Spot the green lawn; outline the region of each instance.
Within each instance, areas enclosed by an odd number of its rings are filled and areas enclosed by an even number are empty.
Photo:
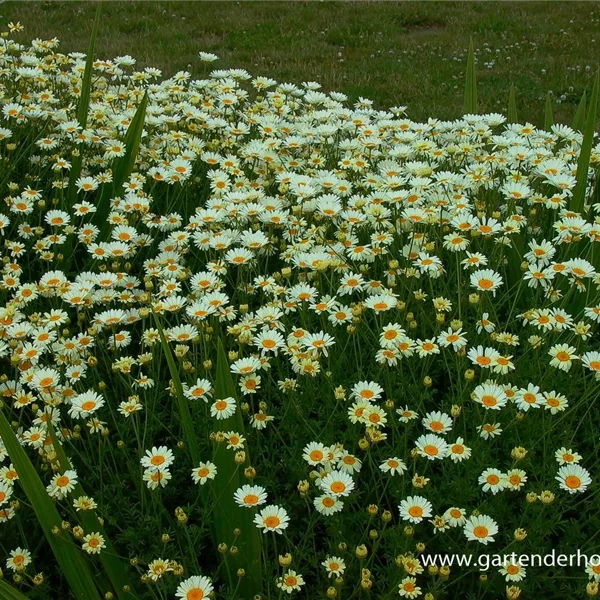
[[[411,118],[454,118],[461,112],[467,46],[471,35],[476,47],[481,111],[505,111],[511,82],[516,85],[519,119],[541,124],[546,91],[553,91],[555,119],[570,124],[581,93],[591,85],[591,78],[600,61],[600,4],[596,2],[163,2],[105,1],[97,52],[104,58],[130,53],[143,66],[159,66],[167,76],[183,68],[198,77],[208,69],[196,59],[199,49],[219,54],[218,68],[239,67],[286,82],[319,81],[325,89],[343,91],[352,98],[365,97],[373,99],[376,106],[407,105]],[[96,2],[8,1],[0,5],[1,23],[19,19],[26,27],[19,39],[60,37],[63,51],[85,51],[96,7]]]

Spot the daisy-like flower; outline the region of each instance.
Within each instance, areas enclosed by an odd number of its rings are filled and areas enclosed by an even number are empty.
[[[400,325],[396,323],[392,323],[384,326],[380,334],[379,341],[381,347],[386,348],[392,348],[396,346],[399,341],[406,333]]]
[[[351,392],[351,397],[352,397],[358,400],[366,400],[370,402],[380,399],[384,390],[380,385],[375,382],[361,381],[353,386]]]
[[[476,541],[486,545],[490,542],[494,541],[494,537],[498,532],[498,527],[496,522],[490,517],[486,515],[480,515],[476,516],[472,516],[467,519],[463,527],[464,534],[469,541]]]
[[[254,357],[249,357],[247,358],[239,359],[232,363],[230,369],[232,373],[244,376],[254,373],[262,368],[262,363],[258,358]]]
[[[78,479],[77,474],[74,470],[67,470],[63,473],[54,475],[50,484],[46,488],[49,495],[54,498],[60,499],[64,498],[73,490]]]
[[[492,366],[500,355],[497,351],[492,348],[484,348],[480,345],[470,349],[467,354],[468,357],[474,365],[483,368],[491,368]]]
[[[141,465],[146,469],[151,470],[166,470],[173,464],[174,460],[173,452],[165,446],[158,447],[154,447],[150,450],[147,450],[145,455],[140,460]]]
[[[283,337],[277,330],[265,329],[263,331],[253,338],[253,342],[258,349],[259,347],[262,357],[271,351],[275,355],[277,355],[279,350],[285,346],[285,342]]]
[[[597,376],[600,375],[600,352],[594,351],[590,351],[582,354],[582,364],[588,369],[595,373]]]
[[[595,560],[590,560],[587,565],[585,571],[589,575],[589,579],[597,583],[600,582],[600,563],[597,559]]]
[[[207,461],[208,462],[202,462],[195,468],[191,470],[193,482],[196,484],[204,485],[209,479],[212,480],[214,479],[217,473],[217,468],[215,464]]]
[[[564,447],[562,447],[555,452],[555,457],[559,465],[572,464],[577,464],[582,460],[582,456],[578,453]]]
[[[210,413],[212,417],[216,417],[217,420],[221,420],[226,419],[230,417],[235,413],[236,409],[236,403],[235,399],[231,397],[227,397],[227,398],[215,400],[215,402],[211,405],[210,409]]]
[[[448,523],[452,527],[456,527],[464,525],[466,522],[466,512],[464,509],[457,507],[451,507],[444,512],[443,517]]]
[[[430,339],[420,340],[416,340],[416,346],[415,350],[420,358],[424,358],[427,356],[440,353],[439,345],[436,342],[435,337]]]
[[[245,441],[246,441],[244,437],[240,434],[232,431],[224,433],[225,440],[227,441],[227,449],[240,450],[244,448]]]
[[[214,589],[210,579],[204,576],[191,576],[180,583],[175,594],[176,598],[183,600],[203,600],[207,599]]]
[[[9,501],[9,500],[12,495],[13,488],[6,482],[0,482],[0,506]]]
[[[99,532],[94,532],[84,536],[83,540],[82,549],[89,554],[99,554],[106,546],[104,538]]]
[[[480,434],[483,439],[488,440],[499,436],[503,431],[499,423],[486,423],[477,428]]]
[[[520,389],[516,392],[514,400],[519,410],[526,412],[531,408],[541,408],[543,396],[540,392],[540,388],[530,383],[526,389]]]
[[[76,498],[73,502],[73,506],[77,512],[82,511],[94,510],[97,508],[97,504],[94,499],[88,496],[83,495]]]
[[[405,406],[406,407],[397,409],[396,408],[396,412],[399,416],[399,421],[403,423],[407,423],[414,419],[418,418],[418,413],[412,410]]]
[[[211,384],[208,380],[204,379],[197,379],[196,384],[183,391],[187,399],[196,400],[200,399],[207,402],[208,398],[211,394]]]
[[[160,487],[165,487],[172,478],[170,471],[167,469],[163,469],[149,468],[144,471],[142,479],[146,482],[148,488],[152,490],[158,489]]]
[[[148,564],[147,576],[153,581],[159,581],[166,573],[174,571],[172,565],[171,567],[170,561],[159,558],[152,561]]]
[[[445,347],[451,346],[456,351],[457,351],[465,347],[468,343],[464,333],[463,334],[462,328],[455,330],[451,328],[443,332],[438,336],[437,340],[440,346]]]
[[[343,508],[343,502],[340,497],[329,494],[324,494],[317,497],[313,500],[313,504],[319,513],[328,516],[340,512]]]
[[[499,410],[507,404],[507,397],[503,389],[495,383],[485,383],[477,386],[471,396],[474,401],[484,406],[485,408],[493,410]]]
[[[303,458],[310,466],[325,465],[329,460],[328,456],[329,454],[328,449],[325,445],[315,442],[311,442],[304,447]]]
[[[418,454],[430,460],[440,460],[448,456],[449,450],[448,445],[444,439],[434,434],[427,434],[421,436],[416,440],[415,444]]]
[[[346,451],[344,451],[342,455],[338,458],[337,465],[341,470],[351,475],[351,474],[360,472],[362,466],[362,462],[355,456],[351,454]]]
[[[494,495],[506,488],[506,475],[497,469],[492,468],[488,468],[481,473],[478,480],[479,485],[482,485],[482,490],[485,492],[490,492]]]
[[[458,437],[456,441],[452,444],[448,444],[449,458],[455,463],[461,462],[470,458],[472,453],[471,449],[465,445],[462,437]]]
[[[6,562],[6,567],[11,570],[15,572],[20,572],[24,571],[29,564],[31,564],[31,554],[29,550],[18,547],[15,549],[10,551],[10,555]]]
[[[265,503],[267,499],[267,493],[263,487],[255,485],[244,485],[240,488],[238,488],[234,494],[234,500],[239,506],[247,508],[253,508]]]
[[[253,521],[258,528],[263,530],[263,533],[272,532],[280,534],[289,526],[289,517],[286,511],[282,507],[275,505],[269,505],[256,514]]]
[[[399,458],[394,457],[386,460],[382,462],[379,466],[380,470],[393,476],[397,474],[402,475],[407,469],[406,464]]]
[[[487,333],[491,333],[495,331],[495,324],[489,320],[489,315],[486,311],[477,322],[477,333],[480,334],[485,330]]]
[[[507,582],[519,582],[526,578],[526,569],[518,562],[507,561],[499,570],[499,573],[504,576]]]
[[[335,339],[330,335],[323,332],[319,332],[318,334],[308,334],[304,337],[303,341],[303,345],[308,349],[314,349],[322,352],[324,356],[328,356],[328,348],[332,346],[335,342]]]
[[[483,269],[472,272],[470,276],[470,286],[480,291],[491,292],[494,297],[496,292],[503,283],[502,277],[497,273],[491,269]]]
[[[322,490],[326,493],[338,497],[348,496],[353,490],[355,486],[354,482],[349,474],[343,471],[332,471],[322,478],[319,483]]]
[[[285,574],[278,578],[276,583],[277,587],[286,592],[290,594],[294,591],[299,591],[305,583],[302,575],[293,570],[289,569]]]
[[[550,411],[552,414],[556,414],[565,410],[569,405],[567,398],[562,394],[553,391],[549,392],[543,392],[544,400],[542,400],[542,405],[543,403],[545,409]]]
[[[550,365],[563,371],[567,372],[571,369],[573,360],[577,360],[576,352],[578,351],[573,347],[566,344],[557,344],[551,347],[548,353],[552,358]]]
[[[451,417],[445,413],[437,411],[426,414],[422,421],[423,427],[434,433],[443,435],[449,432],[452,428],[453,423]]]
[[[432,505],[428,500],[420,496],[409,496],[399,504],[400,517],[404,520],[417,524],[423,520],[432,516]]]
[[[407,574],[413,576],[421,574],[424,572],[424,568],[418,558],[410,555],[406,555],[402,557],[402,567]]]
[[[92,390],[89,390],[72,398],[70,407],[68,412],[71,417],[78,418],[86,418],[93,414],[105,404],[103,397],[99,394]]]
[[[511,491],[517,491],[521,489],[527,481],[527,477],[526,472],[521,469],[511,469],[506,473],[505,480],[507,489]]]
[[[417,581],[415,577],[406,576],[399,584],[398,589],[400,597],[412,599],[416,598],[421,595],[422,591],[420,587],[417,585]]]
[[[365,306],[370,309],[377,313],[380,313],[394,309],[397,306],[398,302],[395,297],[388,294],[376,294],[368,297],[365,302]]]
[[[571,494],[582,492],[585,492],[587,488],[592,482],[589,472],[578,464],[569,464],[560,467],[556,479],[559,483],[560,488]]]
[[[362,416],[360,420],[365,424],[370,427],[379,428],[384,426],[387,422],[387,417],[386,413],[384,409],[378,406],[368,404],[364,409]]]
[[[336,577],[337,578],[342,576],[346,569],[346,565],[345,561],[341,558],[336,556],[329,556],[320,564],[325,568],[328,578]]]

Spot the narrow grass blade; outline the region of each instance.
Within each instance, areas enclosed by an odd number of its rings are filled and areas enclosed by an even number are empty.
[[[582,212],[584,207],[588,173],[597,117],[597,108],[600,84],[600,72],[598,72],[595,78],[590,100],[582,143],[577,167],[576,182],[571,201],[570,209],[577,212]]]
[[[550,91],[548,92],[546,98],[545,106],[544,123],[544,129],[547,131],[551,131],[551,128],[554,123],[553,118],[552,104]]]
[[[2,579],[0,579],[0,600],[27,600],[27,597],[22,593]]]
[[[240,597],[251,598],[262,591],[262,566],[261,557],[262,535],[253,523],[254,510],[239,507],[234,500],[234,492],[247,482],[243,474],[243,469],[249,465],[249,455],[246,447],[246,462],[241,465],[236,465],[233,452],[226,449],[225,443],[217,443],[215,449],[213,461],[217,468],[217,474],[212,487],[214,494],[214,540],[216,545],[222,542],[231,544],[234,529],[239,529],[241,533],[234,542],[239,549],[239,553],[229,570],[231,574],[230,585],[238,585],[235,573],[239,567],[245,569],[247,575],[240,583]],[[222,342],[219,340],[215,389],[215,398],[237,397],[236,388],[229,369],[229,365]],[[244,426],[240,409],[238,404],[235,414],[228,418],[215,423],[215,431],[235,431],[240,434],[244,434]]]
[[[575,131],[581,131],[584,127],[586,108],[586,91],[584,91],[580,100],[580,102],[574,116],[572,127]]]
[[[19,481],[35,513],[60,567],[61,572],[68,582],[75,597],[79,600],[101,600],[88,564],[82,552],[74,543],[68,534],[61,529],[62,520],[52,500],[48,494],[31,461],[21,446],[4,413],[0,409],[0,436],[3,442],[19,476]],[[54,534],[52,530],[58,530],[58,534]]]
[[[516,102],[516,96],[514,82],[511,86],[509,93],[508,111],[508,115],[507,115],[509,123],[518,123],[518,118]]]
[[[82,80],[81,90],[76,113],[77,121],[82,129],[86,128],[91,95],[93,66],[100,13],[101,3],[98,3],[96,14],[88,47],[85,68]],[[77,191],[75,183],[80,176],[82,164],[82,157],[80,153],[73,159],[70,172],[67,193],[69,205],[75,204],[77,195]]]
[[[140,145],[142,136],[148,102],[148,95],[146,91],[129,126],[125,138],[126,150],[124,156],[116,158],[113,168],[113,172],[114,182],[118,190],[132,172]]]
[[[132,173],[140,146],[148,102],[148,95],[145,93],[127,130],[124,141],[126,147],[124,155],[115,159],[112,170],[113,176],[113,182],[103,186],[94,220],[101,233],[100,239],[104,239],[105,235],[108,230],[108,217],[110,210],[110,200],[113,195],[121,196],[122,192],[122,186]]]
[[[104,537],[106,548],[100,553],[99,558],[106,575],[110,581],[119,600],[131,600],[135,598],[131,591],[133,587],[124,562],[118,555],[95,511],[91,510],[78,511],[79,519],[86,533],[98,532]],[[62,445],[56,436],[51,424],[49,423],[49,432],[54,450],[61,468],[64,471],[73,468]],[[70,496],[74,499],[87,495],[81,484],[77,483]]]
[[[473,41],[471,37],[470,41],[467,60],[465,83],[464,106],[464,114],[473,114],[477,113],[477,87]]]
[[[185,441],[188,447],[194,466],[200,462],[200,453],[198,441],[192,420],[188,402],[184,394],[183,388],[175,360],[172,353],[165,336],[164,330],[156,313],[153,313],[154,320],[160,336],[161,346],[165,355],[173,384],[176,392],[178,408],[183,429]]]

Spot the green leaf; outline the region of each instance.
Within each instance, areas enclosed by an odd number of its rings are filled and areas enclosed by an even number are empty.
[[[60,567],[61,572],[68,582],[75,597],[79,600],[101,600],[97,589],[88,564],[80,548],[75,545],[69,534],[62,530],[62,519],[29,458],[21,446],[4,413],[0,409],[0,436],[19,476],[19,481],[34,511]],[[52,532],[55,528],[59,531],[56,535]]]
[[[175,360],[172,353],[165,336],[164,331],[157,314],[153,313],[154,320],[159,333],[162,348],[166,358],[169,370],[176,394],[179,413],[183,428],[185,441],[188,447],[194,466],[200,462],[200,453],[198,440],[192,420],[188,401],[184,394],[183,388]]]
[[[477,87],[473,41],[471,37],[470,41],[467,60],[465,83],[464,106],[464,114],[473,114],[477,113]]]
[[[96,14],[88,47],[84,72],[82,80],[81,90],[76,114],[77,120],[82,129],[86,128],[91,95],[93,66],[101,6],[100,1],[97,7]],[[67,193],[68,202],[71,207],[76,202],[77,192],[75,183],[79,178],[81,171],[83,156],[80,154],[73,158],[69,178]]]
[[[514,82],[511,86],[509,93],[508,111],[508,115],[507,115],[509,123],[518,123],[518,115],[517,113],[516,98]]]
[[[584,210],[585,197],[590,160],[594,137],[597,115],[597,108],[600,84],[600,72],[597,72],[592,90],[580,153],[577,165],[576,182],[569,209],[580,213]]]
[[[118,555],[95,511],[91,510],[78,511],[79,519],[86,533],[99,532],[104,538],[106,547],[99,555],[99,559],[107,576],[111,583],[117,596],[121,600],[131,600],[135,598],[131,591],[133,587],[124,562]],[[49,423],[49,433],[52,440],[52,444],[62,471],[73,468],[62,445],[56,435],[51,423]],[[72,500],[86,495],[82,485],[78,482],[71,493]]]
[[[550,91],[548,92],[546,98],[545,106],[544,123],[544,129],[547,131],[551,131],[551,128],[554,123],[553,118],[552,104]]]
[[[230,586],[235,587],[237,583],[236,570],[243,567],[247,574],[239,583],[239,599],[250,600],[254,595],[262,593],[262,534],[252,521],[256,510],[239,507],[234,500],[234,492],[247,482],[243,474],[243,469],[251,463],[247,447],[245,464],[237,465],[234,460],[235,452],[227,449],[225,442],[216,443],[213,460],[217,468],[217,475],[212,483],[214,498],[214,540],[215,546],[223,542],[229,545],[234,541],[239,550],[238,556],[226,558],[232,563],[228,570]],[[229,418],[215,422],[215,431],[235,431],[240,434],[244,435],[244,426],[241,412],[237,398],[236,387],[231,375],[227,358],[222,342],[219,340],[217,355],[217,368],[215,388],[216,399],[229,397],[236,398],[236,412]],[[234,529],[238,529],[242,532],[236,539],[233,534]]]
[[[22,593],[2,579],[0,579],[0,600],[27,600],[27,597]]]
[[[116,159],[113,168],[114,184],[119,192],[122,185],[130,175],[133,169],[141,141],[148,102],[148,95],[146,91],[129,126],[124,140],[126,145],[126,150],[124,155]]]
[[[113,194],[119,196],[123,193],[123,185],[132,173],[141,142],[148,102],[148,95],[146,91],[127,130],[124,140],[126,146],[124,155],[114,160],[112,170],[113,182],[103,186],[94,218],[94,222],[101,232],[100,239],[104,239],[108,230],[108,217],[110,210],[110,201]]]
[[[572,127],[575,131],[581,131],[583,128],[585,120],[586,106],[586,91],[584,91],[580,100],[580,102],[574,116]]]

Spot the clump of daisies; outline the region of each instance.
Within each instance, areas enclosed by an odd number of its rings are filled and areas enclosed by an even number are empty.
[[[168,78],[128,56],[95,61],[86,123],[78,121],[85,55],[59,53],[58,40],[17,41],[20,27],[14,23],[0,41],[2,182],[0,307],[1,415],[37,472],[63,523],[55,534],[89,555],[90,567],[102,582],[105,559],[120,558],[138,598],[279,597],[353,597],[367,590],[375,597],[428,598],[479,594],[480,574],[454,568],[425,568],[425,555],[472,554],[519,546],[519,554],[574,553],[597,532],[596,403],[600,394],[600,218],[597,192],[600,146],[594,138],[584,194],[580,195],[582,135],[567,126],[508,123],[502,114],[465,115],[453,121],[409,120],[403,107],[375,110],[366,98],[351,104],[343,94],[323,91],[317,82],[282,83],[238,69],[212,69],[217,56],[201,51],[202,79],[181,71]],[[0,519],[5,563],[14,583],[34,599],[66,594],[67,583],[47,549],[17,460],[0,439]],[[487,591],[517,599],[523,589],[543,597],[557,576],[564,596],[598,593],[599,568],[532,569],[515,560],[488,574]],[[144,97],[148,98],[138,150],[132,154],[130,129]]]

